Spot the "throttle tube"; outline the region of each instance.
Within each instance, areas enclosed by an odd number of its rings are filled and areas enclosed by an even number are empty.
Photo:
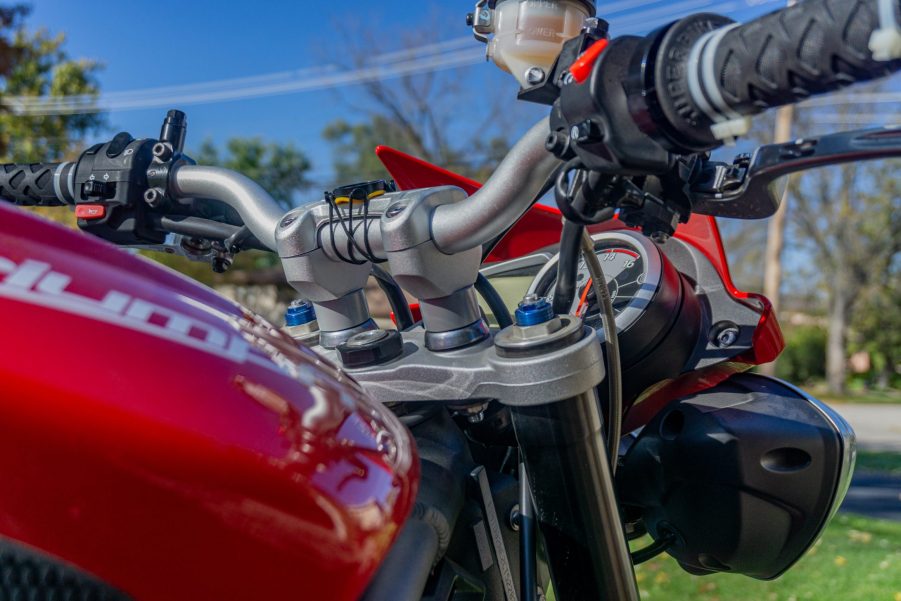
[[[40,163],[20,164],[12,163],[0,165],[0,198],[22,206],[61,206],[74,203],[73,187],[74,163],[66,162],[64,163]]]
[[[719,15],[697,14],[672,24],[647,37],[634,59],[631,73],[643,83],[635,90],[647,95],[631,105],[634,120],[669,149],[678,152],[698,152],[720,147],[725,140],[747,133],[747,118],[771,108],[794,103],[847,86],[876,79],[901,69],[901,52],[885,40],[896,34],[900,45],[899,0],[807,0],[741,25]]]

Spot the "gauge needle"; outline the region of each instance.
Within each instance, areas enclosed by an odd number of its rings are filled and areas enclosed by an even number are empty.
[[[589,278],[580,299],[580,301],[576,311],[576,315],[582,317],[583,311],[587,311],[587,303],[586,303],[588,295],[592,288],[593,283],[591,278]]]

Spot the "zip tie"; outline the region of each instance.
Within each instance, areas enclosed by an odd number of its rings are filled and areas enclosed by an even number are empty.
[[[898,22],[894,4],[895,0],[878,0],[880,28],[873,32],[869,41],[869,47],[875,60],[885,62],[901,58],[901,26]]]
[[[737,23],[709,32],[699,39],[692,48],[689,58],[688,79],[690,95],[700,109],[714,124],[710,127],[714,137],[730,145],[734,144],[736,138],[747,134],[751,127],[751,118],[739,114],[730,107],[721,93],[715,74],[715,56],[718,45],[725,35],[740,25]]]

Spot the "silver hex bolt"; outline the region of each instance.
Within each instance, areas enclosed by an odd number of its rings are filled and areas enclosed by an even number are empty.
[[[713,343],[720,348],[727,348],[732,346],[738,342],[740,332],[739,328],[736,324],[729,322],[720,322],[714,326],[713,333]]]
[[[546,76],[545,72],[542,68],[538,67],[530,67],[526,72],[525,76],[527,82],[531,85],[536,85],[541,84],[545,80]]]

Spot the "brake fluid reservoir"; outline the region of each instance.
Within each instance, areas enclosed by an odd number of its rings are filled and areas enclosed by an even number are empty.
[[[488,56],[501,68],[511,73],[524,89],[543,81],[560,52],[564,42],[578,35],[586,18],[590,16],[592,4],[583,0],[497,0],[492,11],[490,27],[486,28],[495,35],[488,41]]]

